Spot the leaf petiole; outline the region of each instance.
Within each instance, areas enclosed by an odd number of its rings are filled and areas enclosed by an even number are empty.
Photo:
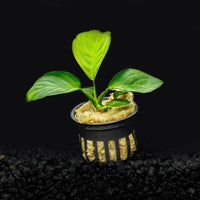
[[[97,98],[96,89],[95,80],[93,80],[93,92],[95,101],[97,102]]]
[[[100,94],[98,98],[98,104],[102,106],[103,106],[102,103],[102,101],[104,97],[109,90],[108,88]]]
[[[93,91],[94,91],[92,87],[87,87],[89,88],[82,88],[80,89],[83,94],[92,102],[96,109],[98,109],[99,106],[98,106],[97,102],[94,97],[93,95]]]

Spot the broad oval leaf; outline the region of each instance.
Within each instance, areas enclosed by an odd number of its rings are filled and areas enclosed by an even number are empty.
[[[111,34],[109,31],[105,32],[103,32],[96,30],[90,30],[90,31],[79,33],[73,41],[72,44],[72,50],[75,58],[78,63],[84,72],[88,77],[89,79],[94,80],[101,64],[107,52],[110,45],[111,39]]]
[[[47,96],[49,96],[66,93],[72,92],[80,89],[81,85],[81,84],[78,78],[72,74],[68,72],[60,71],[53,71],[45,74],[37,80],[36,81],[27,93],[26,98],[27,101],[32,101],[43,98]]]
[[[120,89],[133,92],[145,93],[150,92],[160,87],[163,83],[163,81],[148,74],[139,70],[135,69],[128,68],[128,69],[123,70],[118,73],[113,77],[109,83],[108,88],[111,89]]]
[[[106,104],[106,107],[117,107],[129,104],[131,102],[126,99],[115,99],[111,101]]]

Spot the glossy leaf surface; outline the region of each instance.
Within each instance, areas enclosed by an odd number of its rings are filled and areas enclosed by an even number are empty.
[[[111,89],[119,89],[134,92],[145,93],[150,92],[160,87],[163,83],[163,81],[146,73],[136,69],[132,69],[130,68],[121,71],[114,76],[109,83],[108,88]]]
[[[113,95],[113,96],[115,100],[118,96],[129,93],[126,91],[115,91]]]
[[[115,99],[111,101],[106,104],[106,107],[116,107],[126,105],[130,103],[131,102],[126,99]]]
[[[96,30],[90,30],[90,31],[79,33],[73,41],[72,44],[72,50],[75,58],[78,63],[84,72],[88,77],[89,79],[94,80],[96,76],[100,66],[107,52],[110,45],[111,39],[111,34],[109,31],[105,32],[103,32]]]
[[[72,92],[78,90],[80,90],[81,84],[78,78],[72,74],[68,72],[60,71],[53,71],[45,74],[37,80],[36,81],[27,93],[26,98],[27,101],[33,101],[39,99],[41,99],[47,96],[51,96],[54,95],[67,93]]]

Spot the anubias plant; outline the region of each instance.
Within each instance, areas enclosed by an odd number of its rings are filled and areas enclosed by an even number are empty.
[[[36,81],[27,93],[26,98],[28,102],[43,98],[49,96],[73,92],[79,90],[86,95],[89,100],[93,103],[94,107],[100,111],[105,111],[114,107],[125,105],[131,103],[126,99],[119,98],[120,95],[129,92],[134,92],[145,93],[150,92],[160,87],[164,83],[161,80],[139,70],[130,68],[122,70],[113,77],[109,83],[106,89],[97,97],[95,82],[96,75],[105,56],[109,48],[111,41],[111,34],[109,31],[105,32],[101,32],[97,30],[90,30],[90,31],[79,33],[73,41],[72,46],[73,55],[83,71],[92,82],[94,86],[83,88],[81,87],[81,83],[78,78],[74,75],[68,72],[62,71],[55,71],[49,72],[45,74]],[[118,89],[120,90],[115,91],[113,95],[114,99],[105,105],[102,104],[102,101],[108,90]]]

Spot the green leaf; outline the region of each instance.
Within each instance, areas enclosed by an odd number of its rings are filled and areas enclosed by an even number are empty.
[[[81,92],[84,94],[85,94],[86,97],[92,102],[96,109],[98,109],[98,104],[95,100],[94,96],[94,92],[93,87],[89,87],[85,88],[81,88]]]
[[[94,91],[92,85],[91,87],[81,88],[81,91],[86,94],[88,95],[86,96],[94,97]]]
[[[115,91],[113,95],[114,99],[115,99],[119,96],[123,94],[127,94],[129,92],[125,91]]]
[[[72,92],[78,90],[80,90],[81,84],[78,78],[72,74],[68,72],[60,71],[53,71],[45,74],[37,80],[36,81],[27,93],[26,98],[27,101],[32,101],[43,98],[47,96],[51,96],[54,95],[67,93]]]
[[[96,109],[97,107],[98,109],[97,103],[94,98],[94,92],[93,87],[89,87],[85,88],[81,88],[81,91],[84,95],[85,94],[86,97],[92,102]]]
[[[109,31],[105,32],[101,32],[97,30],[90,30],[90,31],[79,33],[73,41],[72,44],[72,50],[75,58],[78,63],[86,75],[87,75],[89,79],[94,80],[101,64],[107,52],[110,45],[111,39],[111,34]]]
[[[160,87],[163,83],[163,81],[150,75],[139,70],[129,68],[121,71],[114,76],[109,83],[108,88],[111,89],[119,89],[134,92],[145,93],[150,92]]]
[[[98,98],[98,104],[102,106],[103,106],[102,103],[102,101],[104,97],[109,90],[108,88],[100,94]]]
[[[111,101],[106,104],[106,107],[116,107],[126,105],[130,103],[131,102],[126,99],[115,99]]]

